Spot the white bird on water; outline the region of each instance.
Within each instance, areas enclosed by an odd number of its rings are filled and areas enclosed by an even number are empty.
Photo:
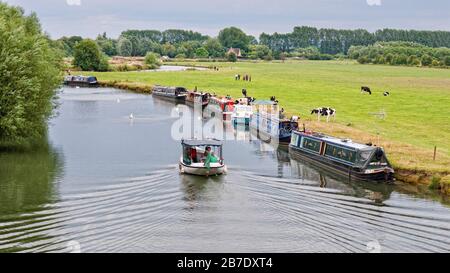
[[[120,103],[121,102],[119,98],[117,99],[117,103]]]
[[[133,120],[134,119],[134,115],[132,112],[129,117],[130,120]]]

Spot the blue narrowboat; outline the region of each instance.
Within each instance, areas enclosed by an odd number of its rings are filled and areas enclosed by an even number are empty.
[[[289,150],[292,158],[296,159],[309,161],[325,169],[333,171],[352,180],[375,181],[394,181],[394,170],[388,160],[384,150],[380,147],[372,146],[353,142],[348,139],[341,139],[313,132],[305,132],[293,131]]]
[[[188,92],[186,88],[182,87],[167,87],[157,85],[153,87],[152,92],[152,96],[162,99],[174,102],[180,103],[184,103],[186,99],[187,95]]]
[[[298,121],[294,119],[288,119],[284,118],[282,113],[278,109],[277,102],[271,100],[265,101],[256,101],[252,102],[253,112],[250,123],[250,128],[258,133],[260,137],[262,136],[270,141],[274,140],[281,144],[289,145],[290,144],[292,131],[297,130],[298,128]]]
[[[98,87],[99,84],[96,77],[92,76],[73,76],[69,75],[64,77],[64,85],[68,86],[79,87]]]

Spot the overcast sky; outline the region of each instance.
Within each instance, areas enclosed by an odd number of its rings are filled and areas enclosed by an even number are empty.
[[[0,0],[15,5],[23,6],[27,12],[35,11],[38,15],[45,30],[55,39],[63,36],[79,35],[94,38],[98,33],[107,32],[108,36],[117,37],[121,31],[128,29],[154,29],[163,30],[171,28],[189,29],[201,32],[215,37],[219,30],[228,26],[238,26],[248,33],[258,37],[261,32],[271,33],[276,32],[282,33],[290,32],[294,26],[305,25],[318,27],[341,28],[349,29],[364,28],[371,31],[381,28],[388,28],[442,30],[450,31],[450,0],[290,0],[157,0],[14,0]]]

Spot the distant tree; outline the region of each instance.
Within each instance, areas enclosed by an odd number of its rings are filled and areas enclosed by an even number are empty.
[[[222,45],[218,39],[214,38],[210,38],[205,42],[204,46],[209,53],[209,57],[210,56],[214,58],[223,57],[225,53],[224,47]]]
[[[202,47],[197,49],[195,54],[197,58],[207,58],[209,55],[209,53],[205,47]]]
[[[109,56],[112,56],[117,55],[116,43],[115,40],[111,39],[107,37],[106,33],[103,33],[103,35],[98,35],[96,39],[96,41],[103,53]]]
[[[448,55],[444,57],[443,60],[443,64],[446,66],[450,66],[450,56]]]
[[[399,54],[394,57],[394,64],[399,65],[406,65],[407,63],[407,55],[403,53]]]
[[[73,64],[78,67],[85,71],[106,71],[108,68],[106,56],[102,53],[99,47],[95,41],[89,39],[85,39],[77,44],[74,49],[74,57]]]
[[[241,29],[234,27],[229,27],[231,28],[226,28],[220,31],[219,34],[218,39],[222,45],[223,47],[228,48],[239,48],[245,51],[247,51],[251,41],[250,40],[249,36],[246,35]]]
[[[145,63],[148,67],[150,69],[155,69],[160,67],[161,65],[160,57],[158,54],[151,52],[150,52],[146,54],[145,59]]]
[[[230,52],[232,53],[227,54],[227,60],[230,62],[237,62],[237,57],[235,53],[234,52]]]
[[[162,47],[162,54],[171,58],[175,57],[177,54],[177,50],[175,46],[167,42]]]
[[[127,56],[131,56],[133,51],[133,46],[130,40],[126,38],[120,38],[118,42],[117,49],[119,55],[127,57]]]
[[[43,137],[46,133],[46,123],[55,107],[56,88],[61,84],[61,57],[49,44],[49,39],[42,33],[38,18],[34,13],[28,16],[24,16],[24,10],[17,7],[12,7],[0,1],[0,141],[5,145],[9,144],[13,145],[30,143],[34,139]]]
[[[248,57],[252,59],[267,59],[269,56],[272,57],[272,50],[270,50],[270,48],[264,45],[251,45],[249,48],[249,50]]]
[[[415,55],[412,55],[408,57],[407,61],[408,65],[415,66],[419,66],[421,63],[420,59]]]
[[[433,60],[433,59],[430,55],[426,54],[424,54],[421,59],[421,62],[423,66],[430,66],[432,64]]]

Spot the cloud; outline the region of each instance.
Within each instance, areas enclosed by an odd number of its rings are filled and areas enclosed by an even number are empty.
[[[67,5],[72,6],[81,6],[81,0],[66,0]]]
[[[368,5],[371,6],[381,6],[382,4],[382,0],[366,0]]]

